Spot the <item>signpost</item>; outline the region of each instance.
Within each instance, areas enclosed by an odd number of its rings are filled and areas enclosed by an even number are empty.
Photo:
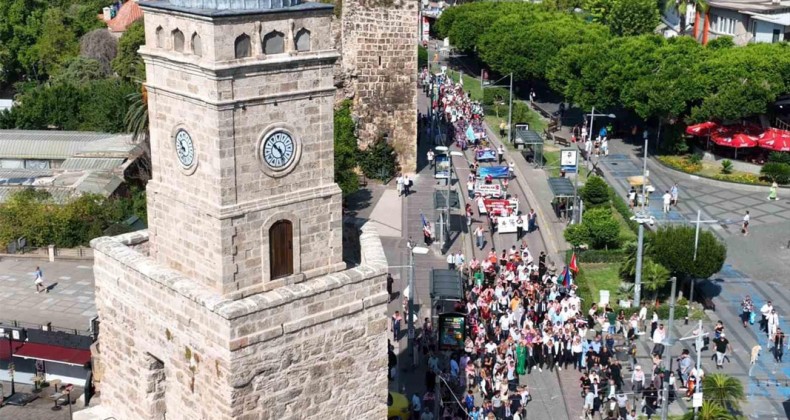
[[[566,173],[577,173],[578,153],[578,149],[569,148],[565,148],[561,150],[561,157],[560,162],[561,170]]]

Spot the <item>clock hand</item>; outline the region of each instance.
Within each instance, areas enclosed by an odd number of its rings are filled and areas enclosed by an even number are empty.
[[[283,157],[285,153],[283,151],[278,144],[273,144],[274,148],[279,152],[280,157]]]

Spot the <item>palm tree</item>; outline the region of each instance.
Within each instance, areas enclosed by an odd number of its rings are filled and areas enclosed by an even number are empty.
[[[746,400],[743,384],[737,379],[731,376],[723,374],[709,374],[704,377],[703,381],[704,399],[720,404],[723,408],[733,410],[740,410],[739,403]]]
[[[127,95],[127,98],[131,103],[125,116],[126,130],[132,134],[132,142],[138,145],[141,150],[141,154],[137,159],[139,171],[139,178],[144,184],[151,176],[151,167],[150,152],[149,129],[148,102],[147,90],[144,83],[137,81],[140,85],[140,91]]]
[[[679,27],[679,33],[681,36],[685,35],[686,25],[686,15],[688,8],[689,4],[689,0],[668,0],[665,4],[665,11],[673,11],[678,15],[680,20]]]
[[[699,420],[736,420],[735,416],[731,414],[723,407],[719,404],[711,401],[703,401],[703,404],[698,413],[696,419]],[[693,409],[682,416],[682,420],[693,420],[696,418]]]
[[[709,5],[707,0],[687,0],[695,5],[695,20],[693,29],[693,33],[694,39],[698,39],[699,29],[699,22],[704,14],[704,22],[702,38],[702,43],[703,45],[707,44],[710,25]]]
[[[662,289],[667,283],[669,279],[670,273],[662,264],[654,262],[651,258],[646,258],[643,265],[641,282],[646,291],[653,292],[654,302],[656,302],[658,298],[658,291]]]

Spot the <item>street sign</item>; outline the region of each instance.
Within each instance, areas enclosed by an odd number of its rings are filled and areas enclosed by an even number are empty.
[[[578,157],[578,149],[569,148],[571,149],[562,149],[561,152],[560,162],[561,170],[567,173],[576,173],[577,169]]]
[[[408,338],[410,339],[414,339],[415,337],[415,330],[413,325],[410,325],[408,329]]]
[[[703,404],[703,393],[701,392],[694,392],[692,400],[692,404],[693,408],[701,408]]]

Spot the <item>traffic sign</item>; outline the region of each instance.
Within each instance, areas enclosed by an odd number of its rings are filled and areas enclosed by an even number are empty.
[[[703,404],[703,393],[701,392],[694,392],[692,400],[692,404],[693,408],[701,408]]]

